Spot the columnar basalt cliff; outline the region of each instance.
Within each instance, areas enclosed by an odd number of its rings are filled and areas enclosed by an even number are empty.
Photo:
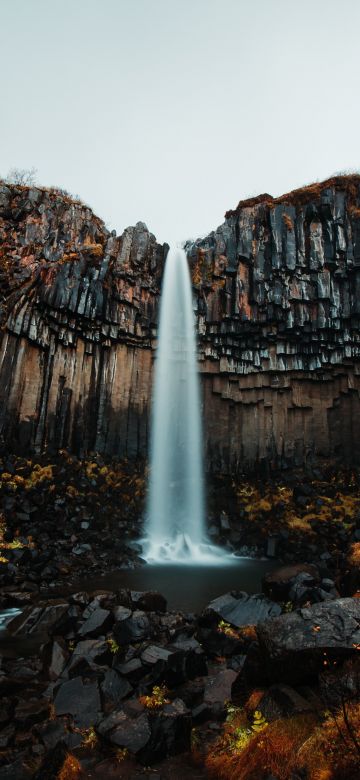
[[[66,448],[81,454],[88,450],[134,456],[146,453],[148,434],[148,413],[152,365],[152,326],[156,323],[159,288],[167,247],[159,245],[143,223],[126,229],[120,238],[109,232],[89,208],[55,191],[1,185],[0,193],[0,214],[1,320],[3,329],[0,362],[0,433],[8,445],[21,451]]]
[[[204,443],[208,466],[215,471],[234,471],[253,467],[263,460],[275,466],[302,464],[322,456],[358,460],[360,456],[360,176],[337,177],[275,199],[267,194],[244,202],[226,215],[224,224],[206,238],[187,245],[197,307],[204,406]],[[168,245],[159,245],[143,223],[127,229],[117,238],[89,208],[58,191],[0,184],[0,318],[2,329],[0,364],[0,435],[7,446],[21,451],[65,448],[81,453],[95,451],[132,457],[147,454],[151,380],[160,285]]]
[[[265,460],[277,466],[299,465],[321,456],[337,456],[346,461],[358,460],[360,453],[360,379],[360,175],[338,177],[295,191],[276,199],[266,194],[240,203],[234,211],[227,212],[224,224],[206,238],[187,245],[197,292],[201,368],[203,376],[205,407],[205,431],[208,461],[214,469],[237,470]]]

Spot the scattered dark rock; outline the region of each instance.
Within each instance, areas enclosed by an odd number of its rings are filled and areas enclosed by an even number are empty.
[[[135,755],[139,754],[149,742],[151,735],[151,731],[149,719],[149,715],[144,712],[137,715],[137,717],[132,717],[123,710],[119,710],[114,712],[106,718],[101,721],[98,727],[99,734],[118,747],[128,749]]]
[[[49,715],[49,701],[42,699],[29,699],[26,701],[21,701],[17,704],[14,715],[15,721],[26,727],[32,726],[34,724],[46,719]]]
[[[204,614],[212,614],[237,627],[255,625],[269,618],[275,617],[281,614],[281,607],[261,594],[250,596],[243,592],[237,592],[233,591],[217,598],[210,603],[206,609]]]
[[[111,627],[113,623],[113,617],[110,611],[102,608],[98,606],[90,615],[85,622],[80,628],[78,632],[79,636],[84,637],[88,636],[95,638],[105,634]]]
[[[238,676],[237,672],[231,669],[223,669],[215,675],[209,676],[205,682],[204,703],[211,708],[213,712],[223,711],[226,702],[230,701],[232,696],[232,688]]]
[[[360,644],[360,604],[358,599],[344,598],[303,608],[257,625],[257,633],[265,667],[270,680],[293,684],[304,682],[314,677],[323,669],[325,659],[342,660],[356,653],[356,646]]]
[[[279,567],[265,575],[262,582],[262,587],[264,594],[276,601],[287,601],[289,597],[289,593],[293,583],[299,574],[304,572],[310,575],[313,583],[318,583],[320,579],[319,573],[317,567],[312,564],[302,563]]]
[[[62,715],[69,714],[73,716],[76,726],[83,728],[95,725],[99,721],[101,710],[101,705],[98,685],[96,681],[84,684],[81,677],[76,677],[62,684],[56,694],[54,701],[55,710],[57,715]]]
[[[313,711],[312,707],[307,700],[291,687],[286,685],[272,685],[263,695],[258,704],[258,708],[267,721],[277,720],[277,719]]]
[[[119,704],[121,700],[127,697],[132,691],[132,687],[126,678],[123,677],[113,669],[108,669],[105,674],[100,686],[103,704],[103,712],[110,712]]]
[[[154,612],[159,612],[163,613],[166,612],[167,603],[165,597],[156,591],[149,591],[143,592],[131,591],[130,594],[132,605],[139,610]]]
[[[119,645],[127,644],[133,642],[137,642],[148,637],[150,634],[150,622],[148,616],[144,611],[137,610],[132,613],[131,616],[117,622],[113,625],[113,633]]]

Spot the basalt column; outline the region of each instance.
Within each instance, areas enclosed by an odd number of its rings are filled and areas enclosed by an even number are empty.
[[[233,471],[250,468],[264,460],[277,467],[302,464],[320,457],[337,457],[344,462],[358,462],[360,458],[360,176],[339,177],[295,191],[276,199],[266,194],[240,203],[235,210],[227,212],[224,223],[206,238],[186,245],[196,292],[199,331],[207,461],[210,469]]]

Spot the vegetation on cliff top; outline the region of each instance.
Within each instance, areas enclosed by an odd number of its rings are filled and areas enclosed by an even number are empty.
[[[334,175],[327,179],[321,182],[315,182],[293,190],[275,198],[267,193],[245,199],[240,201],[235,209],[226,211],[225,216],[226,219],[238,215],[242,209],[262,204],[269,206],[271,208],[280,203],[286,203],[296,206],[300,206],[312,200],[318,200],[325,189],[332,188],[343,190],[349,195],[351,200],[350,209],[351,211],[351,206],[356,209],[357,205],[353,202],[358,196],[358,192],[360,184],[360,173],[343,173],[345,174]]]

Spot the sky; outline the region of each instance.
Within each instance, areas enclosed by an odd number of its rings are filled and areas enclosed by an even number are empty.
[[[223,222],[225,210],[236,207],[238,200],[267,191],[274,196],[340,171],[360,169],[360,45],[360,0],[143,0],[0,0],[0,175],[5,176],[11,168],[36,168],[39,185],[63,187],[89,204],[110,228],[119,232],[142,220],[161,242],[176,242],[205,235]]]

